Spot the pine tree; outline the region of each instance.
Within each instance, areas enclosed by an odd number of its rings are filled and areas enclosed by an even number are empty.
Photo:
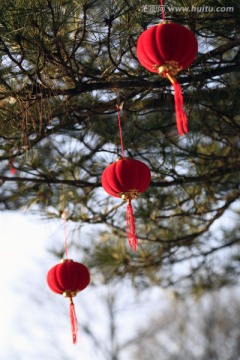
[[[106,280],[114,276],[133,275],[137,283],[161,282],[162,286],[172,285],[183,279],[189,281],[197,289],[220,286],[236,279],[239,261],[238,246],[240,229],[238,220],[239,178],[240,163],[239,159],[240,97],[239,77],[240,61],[240,10],[238,1],[165,1],[166,20],[175,21],[190,28],[198,38],[199,50],[197,59],[189,69],[181,73],[178,78],[184,93],[185,105],[189,120],[189,134],[180,138],[176,131],[172,88],[167,80],[145,70],[138,62],[135,49],[138,36],[150,25],[160,23],[161,12],[145,12],[145,1],[123,0],[78,1],[70,0],[15,0],[2,3],[0,9],[0,135],[1,147],[0,202],[1,210],[14,210],[24,207],[44,213],[47,217],[59,217],[64,207],[68,211],[69,219],[77,224],[106,224],[105,228],[85,251],[92,266],[103,272]],[[132,253],[125,244],[125,207],[122,202],[111,198],[101,188],[102,170],[120,154],[120,145],[117,123],[117,103],[122,105],[122,122],[126,156],[144,161],[151,168],[152,179],[150,187],[134,204],[140,246],[137,253]],[[192,263],[184,273],[177,273],[177,265],[191,259]],[[227,227],[215,232],[215,224],[222,225],[225,214],[229,214]],[[212,7],[213,11],[194,11],[193,7],[204,6]],[[157,4],[149,0],[149,5]]]

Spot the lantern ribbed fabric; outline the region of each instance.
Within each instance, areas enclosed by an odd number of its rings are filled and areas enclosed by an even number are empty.
[[[140,193],[144,192],[148,188],[151,178],[150,170],[144,163],[138,160],[132,159],[128,159],[124,158],[118,160],[107,167],[104,171],[102,175],[102,185],[106,192],[113,196],[118,197],[122,197],[122,194],[127,193],[131,190],[135,189]]]
[[[57,264],[48,271],[47,278],[47,282],[51,290],[57,294],[61,294],[69,298],[70,302],[70,316],[72,333],[73,343],[75,344],[77,341],[77,320],[74,305],[72,299],[78,292],[83,290],[89,285],[90,279],[90,274],[86,266],[82,264],[69,259],[60,261],[62,263]]]
[[[129,244],[132,249],[136,252],[138,240],[136,233],[135,225],[131,200],[137,197],[141,193],[145,191],[148,187],[150,183],[151,178],[151,174],[149,168],[142,162],[138,160],[122,158],[113,163],[107,167],[104,171],[102,175],[102,185],[105,191],[112,196],[120,198],[128,202],[127,207],[126,215],[127,227],[127,235]]]
[[[178,72],[189,67],[193,62],[196,56],[198,48],[197,41],[192,31],[179,24],[168,22],[163,22],[158,25],[152,26],[141,34],[138,39],[136,51],[138,59],[141,65],[151,72],[156,73],[168,78],[174,87],[174,93],[176,117],[177,126],[179,135],[182,135],[188,132],[187,125],[187,118],[183,108],[183,99],[180,86],[176,79],[174,77]]]

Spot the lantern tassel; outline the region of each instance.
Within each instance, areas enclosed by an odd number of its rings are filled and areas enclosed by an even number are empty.
[[[168,73],[166,73],[167,78],[169,79],[173,86],[174,90],[175,111],[176,113],[176,123],[179,135],[183,136],[185,134],[183,133],[188,133],[188,122],[186,114],[183,107],[184,107],[184,102],[182,92],[180,85],[176,79]]]
[[[78,333],[77,319],[75,309],[75,307],[71,297],[70,298],[70,314],[71,326],[72,334],[73,344],[76,344],[77,342],[77,331]]]
[[[127,236],[129,245],[135,252],[137,249],[138,241],[135,227],[135,223],[132,206],[131,204],[131,200],[128,200],[128,203],[126,211],[127,230]]]
[[[180,85],[177,81],[174,81],[173,85],[174,89],[174,97],[175,103],[176,119],[177,127],[179,135],[184,135],[184,133],[188,133],[187,117],[185,112],[183,108],[184,104],[182,93]]]

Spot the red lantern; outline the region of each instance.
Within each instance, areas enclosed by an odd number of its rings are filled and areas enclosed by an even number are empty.
[[[158,25],[152,26],[141,34],[138,39],[136,52],[139,62],[148,70],[168,78],[174,87],[174,92],[176,116],[177,127],[180,136],[188,132],[187,122],[187,118],[183,108],[183,99],[180,86],[176,79],[174,77],[178,72],[187,68],[192,64],[196,56],[198,48],[197,41],[192,31],[179,24],[168,22],[163,22]]]
[[[127,209],[126,217],[127,221],[127,235],[129,244],[132,249],[136,251],[138,242],[135,227],[132,205],[131,204],[131,200],[136,198],[143,192],[147,189],[150,183],[151,178],[151,174],[149,168],[142,162],[138,160],[131,159],[121,158],[107,167],[104,171],[102,175],[102,185],[105,191],[112,196],[120,198],[128,202]]]
[[[74,304],[72,299],[79,292],[86,288],[89,284],[90,280],[90,275],[88,270],[86,266],[82,264],[69,259],[61,260],[61,262],[53,267],[48,271],[47,278],[47,282],[51,290],[56,293],[64,296],[69,298],[70,302],[70,314],[72,333],[73,341],[74,345],[77,341],[77,321]]]

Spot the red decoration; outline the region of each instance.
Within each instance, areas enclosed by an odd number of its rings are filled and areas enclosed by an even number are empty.
[[[15,169],[13,158],[10,158],[8,164],[10,169],[10,173],[13,175],[17,174],[16,173],[16,167]]]
[[[70,314],[72,333],[73,341],[74,345],[77,341],[77,321],[74,304],[72,298],[77,295],[78,292],[83,290],[89,285],[90,279],[90,275],[88,270],[86,266],[82,264],[69,259],[61,260],[61,262],[53,267],[48,271],[47,278],[47,282],[51,290],[56,293],[64,296],[69,298],[70,302]]]
[[[168,22],[163,22],[158,25],[152,26],[141,34],[138,39],[136,52],[139,62],[148,70],[168,78],[174,87],[175,108],[176,114],[176,121],[179,135],[182,135],[188,132],[187,123],[187,118],[183,108],[183,99],[180,85],[174,77],[178,72],[187,68],[192,64],[196,56],[198,48],[197,41],[192,31],[179,24]]]
[[[126,215],[127,221],[127,235],[129,244],[132,249],[136,251],[138,242],[136,232],[132,207],[131,200],[134,199],[148,188],[151,178],[151,174],[149,168],[142,162],[138,160],[131,159],[121,158],[107,167],[104,171],[102,175],[102,185],[105,191],[112,196],[123,199],[128,202]]]

